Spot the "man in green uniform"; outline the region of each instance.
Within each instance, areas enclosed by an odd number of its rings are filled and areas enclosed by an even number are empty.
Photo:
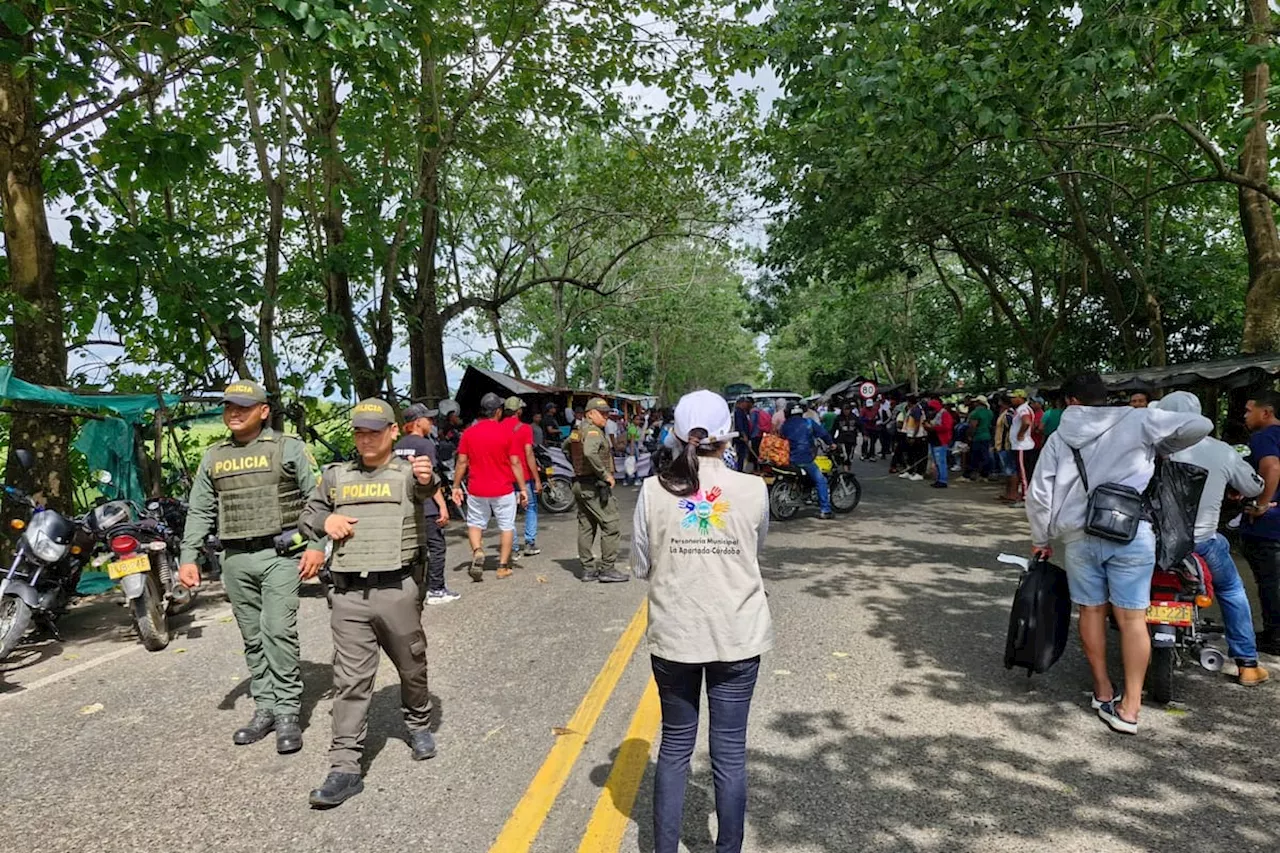
[[[629,575],[615,569],[620,531],[620,516],[616,499],[612,494],[614,484],[612,450],[604,429],[611,406],[602,398],[593,398],[588,402],[582,424],[570,438],[570,453],[576,476],[573,489],[577,499],[579,532],[578,546],[582,569],[581,580],[608,583],[629,581]],[[593,552],[597,532],[600,536],[601,554],[597,565]]]
[[[314,576],[324,562],[324,542],[310,541],[300,560],[278,554],[275,539],[295,529],[303,504],[316,482],[315,463],[303,442],[269,428],[270,409],[265,389],[254,381],[236,381],[225,387],[223,420],[232,435],[205,452],[193,483],[181,551],[179,573],[182,583],[193,589],[201,583],[196,558],[207,537],[216,530],[225,550],[222,579],[243,639],[255,712],[250,722],[233,734],[236,745],[255,743],[274,730],[278,753],[297,752],[303,746],[299,717],[302,691],[297,624],[300,578]]]
[[[418,585],[425,538],[423,506],[438,489],[430,458],[421,454],[408,461],[394,455],[394,444],[399,432],[393,408],[384,401],[369,398],[356,405],[351,415],[359,461],[327,465],[301,516],[303,533],[316,538],[326,536],[334,543],[332,571],[335,592],[332,610],[334,700],[332,709],[333,737],[330,749],[331,769],[321,786],[310,793],[310,804],[317,808],[335,807],[363,790],[361,766],[369,707],[378,667],[380,649],[387,654],[400,675],[402,702],[414,760],[427,760],[437,753],[429,727],[432,704],[429,694],[425,634],[422,627]]]

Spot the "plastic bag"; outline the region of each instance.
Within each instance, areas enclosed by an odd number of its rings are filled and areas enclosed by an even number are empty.
[[[759,452],[760,458],[775,466],[788,466],[790,461],[790,445],[787,440],[775,434],[768,434],[762,437]]]
[[[1199,505],[1208,475],[1206,469],[1187,463],[1164,460],[1157,457],[1156,472],[1146,494],[1156,541],[1155,564],[1157,568],[1170,569],[1178,566],[1195,548],[1194,528]]]

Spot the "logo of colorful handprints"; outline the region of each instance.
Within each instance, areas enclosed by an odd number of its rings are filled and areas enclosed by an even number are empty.
[[[710,535],[713,529],[723,529],[725,525],[725,518],[730,506],[728,500],[721,500],[722,491],[718,486],[703,494],[701,490],[686,498],[680,500],[679,507],[686,512],[681,527],[688,530],[696,529],[700,535]]]

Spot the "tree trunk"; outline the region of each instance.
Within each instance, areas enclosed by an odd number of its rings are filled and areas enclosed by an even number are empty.
[[[420,59],[421,104],[418,115],[425,139],[419,155],[418,196],[421,220],[414,293],[407,316],[413,361],[411,365],[411,396],[415,399],[440,400],[448,396],[449,392],[443,342],[444,323],[439,302],[436,259],[439,236],[440,170],[443,153],[440,146],[442,138],[438,112],[428,109],[428,99],[436,90],[434,61],[427,50],[423,50]]]
[[[1280,352],[1280,242],[1271,202],[1257,191],[1240,188],[1238,195],[1241,222],[1248,256],[1249,279],[1246,297],[1243,350],[1249,353]],[[1255,121],[1246,136],[1240,160],[1240,172],[1254,181],[1269,182],[1269,167],[1267,91],[1269,87],[1269,66],[1261,63],[1245,70],[1243,82],[1243,99]],[[1250,44],[1263,47],[1270,46],[1271,13],[1268,0],[1249,0],[1245,5],[1246,21],[1251,29]]]
[[[517,379],[523,379],[520,365],[507,348],[502,335],[500,313],[496,310],[491,310],[489,314],[491,326],[494,334],[496,351],[502,356],[507,363],[512,375]]]
[[[347,267],[344,218],[345,212],[340,184],[342,174],[337,126],[340,112],[333,85],[332,68],[324,68],[318,76],[319,112],[316,125],[319,137],[324,197],[320,219],[325,241],[325,256],[326,311],[337,320],[338,344],[346,362],[356,395],[361,398],[377,396],[382,388],[382,377],[374,371],[358,328]]]
[[[33,81],[36,70],[29,67],[23,76],[16,76],[12,64],[0,64],[0,209],[3,213],[9,283],[13,305],[13,369],[15,376],[30,382],[59,386],[66,383],[63,306],[55,277],[55,253],[46,215],[42,169],[41,142],[37,118]],[[71,424],[69,417],[50,414],[33,405],[33,411],[13,414],[6,477],[9,483],[30,492],[43,492],[50,506],[69,512],[73,501],[69,459]],[[15,449],[30,449],[37,460],[31,472],[23,469],[12,455]],[[7,27],[0,26],[0,37],[14,39]],[[27,36],[24,52],[31,51],[31,37]]]

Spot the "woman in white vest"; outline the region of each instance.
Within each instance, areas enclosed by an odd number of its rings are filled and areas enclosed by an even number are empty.
[[[773,627],[757,559],[769,526],[767,491],[763,479],[728,469],[721,457],[735,433],[726,400],[704,389],[684,396],[675,409],[674,433],[681,442],[681,453],[665,472],[644,482],[634,517],[633,573],[650,580],[648,642],[662,709],[662,736],[654,787],[655,853],[677,853],[687,776],[697,733],[702,684],[705,677],[710,719],[710,747],[719,830],[716,853],[738,853],[742,847],[746,805],[746,727],[761,656],[773,646]]]

